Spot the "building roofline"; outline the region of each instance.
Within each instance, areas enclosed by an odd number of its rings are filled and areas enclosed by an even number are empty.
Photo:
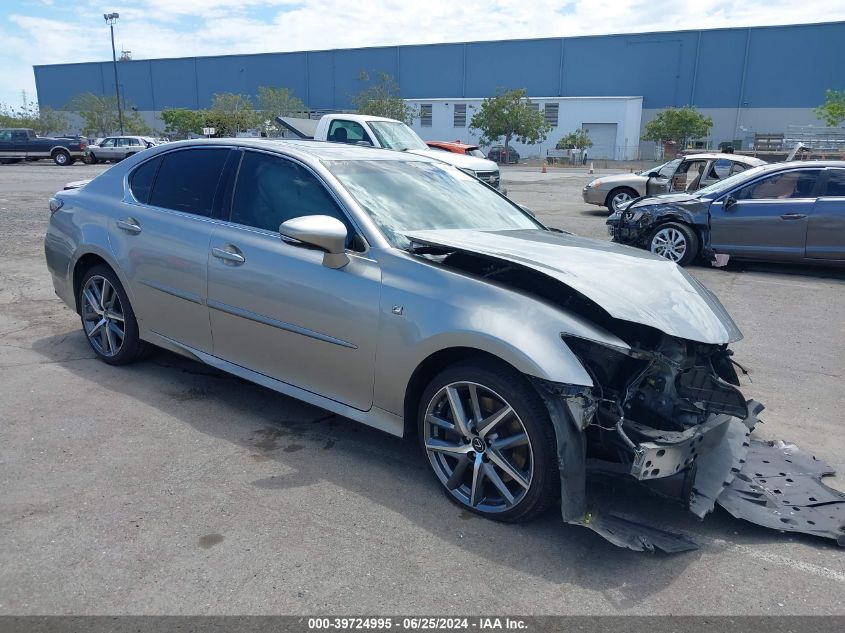
[[[394,44],[344,48],[283,51],[271,51],[256,53],[238,53],[214,55],[171,57],[160,57],[126,60],[118,63],[127,64],[160,61],[212,59],[243,57],[257,57],[271,55],[331,53],[335,52],[389,49],[403,49],[439,46],[459,46],[465,44],[487,44],[521,42],[537,42],[615,37],[646,36],[676,34],[755,30],[822,26],[845,25],[845,21],[827,21],[794,24],[720,27],[709,29],[689,29],[658,31],[631,32],[551,37],[437,42],[418,44]],[[59,64],[34,64],[32,69],[53,67],[111,63],[111,59],[98,61],[74,62]]]

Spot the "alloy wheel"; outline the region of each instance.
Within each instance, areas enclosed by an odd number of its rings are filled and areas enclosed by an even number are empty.
[[[436,475],[454,498],[472,509],[487,513],[503,512],[516,506],[524,497],[530,488],[533,476],[534,462],[532,448],[526,429],[515,410],[504,398],[485,386],[471,382],[453,382],[437,391],[427,406],[424,423],[424,441],[427,454]]]
[[[125,321],[123,309],[119,295],[112,285],[104,276],[94,275],[87,281],[82,290],[81,305],[84,330],[91,344],[97,352],[106,357],[116,356],[121,350],[125,337]]]
[[[612,211],[619,211],[619,205],[632,200],[632,196],[627,192],[623,191],[614,195],[611,200]]]
[[[675,262],[681,261],[687,249],[687,242],[686,238],[681,231],[673,227],[667,227],[658,231],[653,237],[651,243],[650,250],[654,253]]]

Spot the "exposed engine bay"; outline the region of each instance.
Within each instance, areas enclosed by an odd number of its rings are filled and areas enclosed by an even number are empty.
[[[425,242],[412,248],[412,252],[440,265],[451,267],[541,298],[592,322],[627,343],[626,349],[564,333],[560,336],[593,380],[591,387],[534,381],[547,404],[556,429],[561,480],[562,514],[566,522],[588,527],[618,546],[639,550],[686,551],[698,547],[690,538],[649,523],[649,518],[617,516],[610,507],[596,506],[586,493],[587,478],[625,478],[703,518],[719,504],[735,517],[774,529],[806,533],[829,538],[845,547],[845,495],[822,484],[821,478],[833,470],[793,446],[750,438],[763,406],[742,396],[739,375],[747,372],[733,360],[728,344],[709,344],[669,335],[654,327],[615,318],[599,304],[560,280],[516,262]]]

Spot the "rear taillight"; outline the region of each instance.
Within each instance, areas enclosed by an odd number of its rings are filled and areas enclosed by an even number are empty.
[[[80,150],[84,150],[86,148],[87,144],[87,142],[83,140],[81,140],[80,143]]]

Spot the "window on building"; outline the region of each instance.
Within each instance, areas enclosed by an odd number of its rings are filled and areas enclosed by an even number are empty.
[[[149,199],[152,205],[207,217],[211,216],[214,198],[220,176],[229,150],[224,148],[204,148],[169,152],[163,158]]]
[[[559,103],[546,103],[544,107],[544,119],[545,123],[554,127],[558,127],[559,107]]]
[[[531,101],[529,105],[532,110],[536,112],[539,112],[540,106],[539,102],[537,102]]]
[[[461,128],[466,127],[466,114],[467,108],[466,104],[454,104],[453,126],[457,128]]]
[[[420,104],[420,123],[421,127],[432,127],[432,104]]]

